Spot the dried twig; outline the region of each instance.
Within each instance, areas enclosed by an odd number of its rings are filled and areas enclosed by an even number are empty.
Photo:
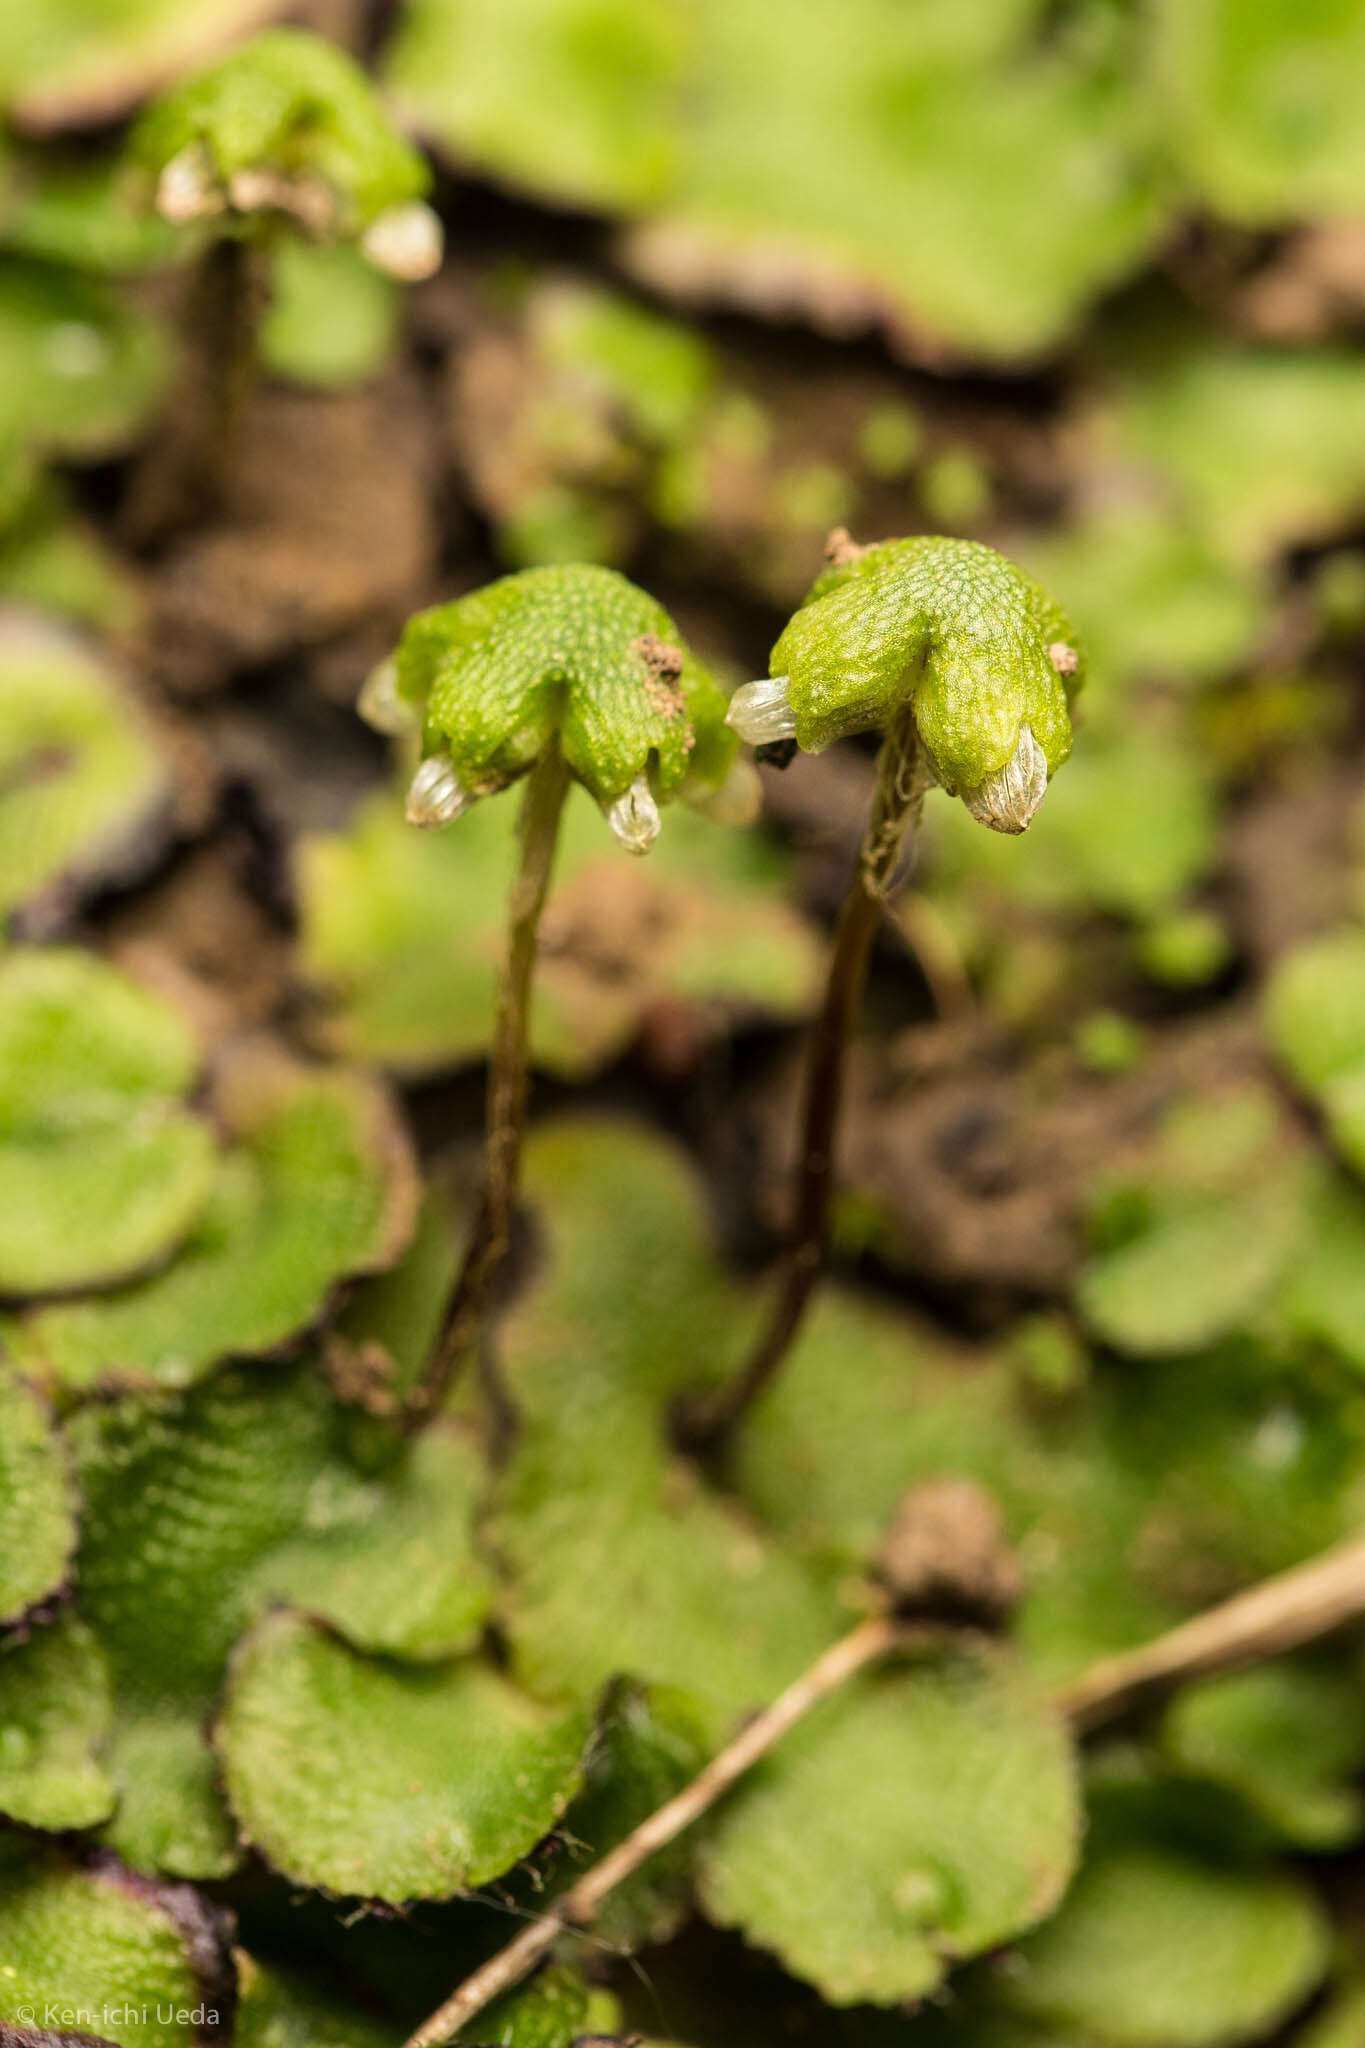
[[[805,1714],[859,1671],[912,1642],[921,1631],[891,1613],[865,1620],[823,1654],[690,1783],[587,1871],[559,1900],[470,1976],[410,2037],[404,2048],[439,2048],[495,1998],[519,1983],[568,1928],[589,1925],[602,1902],[612,1890],[713,1806]],[[1177,1684],[1278,1655],[1365,1616],[1365,1539],[1362,1535],[1246,1591],[1133,1651],[1102,1659],[1056,1693],[1053,1704],[1084,1734]]]
[[[1122,1715],[1155,1693],[1188,1681],[1284,1653],[1365,1615],[1365,1536],[1343,1543],[1304,1564],[1270,1578],[1134,1650],[1103,1658],[1058,1692],[1057,1705],[1084,1732]]]
[[[686,1788],[656,1811],[588,1871],[540,1917],[475,1972],[410,2037],[404,2048],[433,2048],[456,2037],[461,2027],[495,1998],[517,1984],[569,1926],[589,1924],[604,1898],[652,1855],[672,1841],[706,1811],[805,1714],[859,1670],[881,1658],[902,1639],[906,1631],[892,1616],[879,1616],[864,1621],[837,1642],[718,1754]]]

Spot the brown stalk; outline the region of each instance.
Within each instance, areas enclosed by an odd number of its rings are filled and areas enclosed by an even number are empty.
[[[901,1625],[889,1615],[866,1619],[830,1648],[702,1770],[690,1784],[649,1817],[579,1879],[547,1912],[527,1925],[513,1941],[482,1965],[409,2038],[404,2048],[431,2048],[454,2039],[462,2026],[497,1997],[520,1982],[568,1927],[589,1925],[606,1896],[645,1861],[693,1823],[818,1702],[840,1687],[851,1675],[885,1655],[902,1633]]]
[[[406,1401],[407,1426],[418,1428],[438,1410],[464,1357],[476,1344],[486,1323],[493,1286],[508,1250],[519,1185],[521,1152],[528,1090],[530,1003],[539,925],[551,881],[561,815],[570,780],[558,742],[551,741],[526,779],[519,822],[520,861],[509,899],[507,952],[500,986],[488,1078],[484,1152],[474,1220],[461,1268],[454,1282],[430,1360]]]
[[[871,948],[907,839],[917,823],[927,787],[908,693],[905,709],[885,737],[879,757],[875,795],[854,881],[844,902],[836,928],[821,1007],[812,1030],[805,1076],[801,1130],[789,1241],[779,1271],[773,1308],[741,1370],[719,1389],[684,1402],[678,1418],[678,1434],[686,1450],[713,1454],[774,1378],[795,1339],[828,1256],[838,1128],[849,1047],[866,980]]]

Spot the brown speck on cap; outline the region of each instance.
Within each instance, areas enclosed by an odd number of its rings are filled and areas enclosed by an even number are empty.
[[[683,650],[651,633],[639,637],[631,643],[631,651],[640,657],[646,668],[644,687],[656,710],[665,718],[671,720],[684,713],[685,702],[679,683],[684,663]]]
[[[826,539],[823,552],[825,561],[832,566],[842,566],[857,560],[869,551],[867,547],[857,544],[845,527],[840,526],[831,530]]]
[[[681,676],[684,660],[682,650],[651,632],[640,636],[631,643],[631,651],[639,655],[656,676],[674,682]]]

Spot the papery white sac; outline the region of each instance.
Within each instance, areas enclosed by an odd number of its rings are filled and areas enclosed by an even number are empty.
[[[406,817],[409,823],[423,828],[439,827],[454,821],[468,808],[472,798],[460,781],[452,759],[448,754],[435,754],[423,761],[413,775],[407,794]]]
[[[188,145],[165,163],[159,176],[156,193],[156,209],[165,220],[175,225],[182,225],[223,212],[227,201],[208,152],[200,142]]]
[[[975,789],[963,792],[963,799],[972,816],[992,829],[1009,834],[1018,834],[1026,830],[1041,804],[1047,787],[1048,775],[1046,758],[1026,722],[1021,724],[1015,748],[1008,762]]]
[[[789,677],[762,679],[740,686],[732,695],[725,721],[746,742],[755,746],[767,745],[794,738],[796,733],[795,714],[788,695]]]
[[[430,207],[418,200],[387,208],[374,219],[361,237],[360,247],[367,259],[377,268],[403,283],[421,282],[439,271],[443,255],[443,229],[438,217]]]
[[[389,737],[401,737],[417,730],[421,721],[415,707],[399,695],[396,663],[390,659],[377,665],[368,675],[359,694],[356,707],[358,716],[374,730]]]
[[[648,852],[658,838],[661,822],[657,804],[645,778],[638,775],[626,792],[608,807],[605,814],[610,828],[622,846],[633,854],[642,855]]]

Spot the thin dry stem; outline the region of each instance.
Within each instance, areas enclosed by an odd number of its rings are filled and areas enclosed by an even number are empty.
[[[742,1370],[721,1389],[683,1404],[678,1420],[679,1436],[688,1450],[713,1453],[776,1375],[795,1338],[828,1255],[837,1133],[849,1046],[865,983],[872,944],[908,837],[917,822],[927,785],[909,702],[881,748],[873,806],[854,881],[842,907],[832,949],[821,1008],[812,1031],[805,1079],[801,1134],[789,1243],[779,1271],[774,1306]]]
[[[1365,1615],[1365,1536],[1354,1538],[1302,1565],[1270,1578],[1139,1648],[1100,1660],[1058,1693],[1057,1704],[1084,1732],[1120,1716],[1153,1694],[1173,1685],[1281,1654]]]
[[[530,1003],[540,921],[552,877],[561,814],[568,787],[568,772],[557,743],[551,743],[527,778],[519,822],[520,862],[509,899],[507,953],[501,981],[489,1071],[483,1161],[474,1221],[461,1269],[455,1280],[429,1364],[406,1403],[409,1427],[421,1426],[439,1408],[464,1357],[477,1342],[485,1325],[493,1286],[508,1249],[519,1184],[521,1150],[528,1088]]]
[[[588,1925],[611,1891],[712,1807],[801,1718],[854,1674],[915,1640],[915,1626],[888,1613],[863,1621],[825,1653],[684,1788],[588,1870],[556,1903],[470,1976],[409,2038],[404,2048],[439,2048],[492,2001],[518,1984],[567,1929]],[[1054,1694],[1054,1705],[1083,1734],[1180,1683],[1286,1652],[1365,1616],[1365,1542],[1363,1535],[1260,1584],[1131,1652],[1105,1658]]]
[[[652,1814],[595,1865],[543,1915],[470,1976],[443,2005],[410,2036],[404,2048],[433,2048],[456,2037],[463,2026],[497,1997],[520,1982],[566,1928],[590,1924],[604,1898],[651,1856],[672,1841],[712,1806],[798,1721],[856,1672],[887,1654],[906,1633],[901,1624],[888,1615],[864,1620],[828,1650],[702,1770],[686,1788]]]

